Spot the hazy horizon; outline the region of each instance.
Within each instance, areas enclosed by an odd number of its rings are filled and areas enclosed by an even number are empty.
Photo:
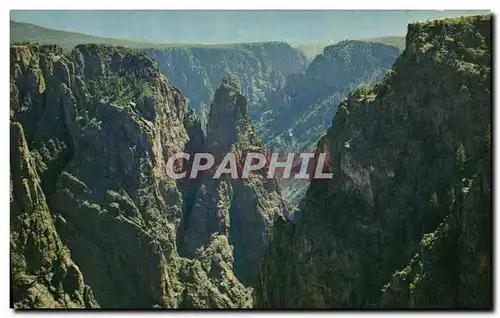
[[[156,43],[171,43],[176,42],[187,43],[213,44],[274,41],[283,41],[293,44],[379,37],[386,36],[405,36],[408,22],[437,19],[467,15],[488,14],[489,11],[430,11],[412,10],[337,10],[255,11],[242,10],[238,11],[222,10],[198,11],[179,11],[152,10],[148,11],[128,10],[111,10],[107,11],[97,10],[88,11],[72,10],[11,10],[10,19],[14,21],[35,24],[43,27],[72,32],[77,32],[102,37]]]

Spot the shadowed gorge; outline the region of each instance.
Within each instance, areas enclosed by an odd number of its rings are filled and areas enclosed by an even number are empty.
[[[178,47],[162,49],[148,49],[144,51],[149,54],[159,62],[160,69],[164,75],[190,99],[190,105],[194,110],[208,112],[214,94],[222,78],[229,74],[234,74],[239,77],[241,84],[241,92],[249,101],[249,109],[252,119],[257,120],[265,109],[267,96],[283,85],[287,75],[304,71],[307,66],[304,56],[297,50],[285,43],[279,42],[263,43],[239,44],[208,47]]]
[[[285,203],[281,196],[276,180],[272,179],[267,179],[265,175],[253,174],[249,179],[239,180],[234,180],[225,175],[220,179],[212,179],[214,171],[210,171],[201,177],[201,184],[197,193],[194,205],[189,213],[188,227],[184,235],[182,248],[187,255],[193,255],[198,248],[207,243],[213,233],[220,233],[225,235],[234,247],[235,273],[245,284],[252,283],[257,277],[260,260],[267,243],[267,239],[275,219],[283,215]],[[247,102],[244,96],[240,94],[241,85],[238,76],[226,76],[215,94],[214,101],[211,106],[207,130],[207,149],[214,155],[216,162],[220,162],[227,152],[233,152],[244,158],[248,151],[265,152],[264,146],[256,136],[250,123]]]
[[[337,44],[325,47],[323,53],[315,57],[304,73],[296,73],[288,77],[285,85],[270,96],[265,107],[266,111],[261,116],[260,120],[256,126],[257,133],[272,150],[279,152],[312,152],[318,140],[328,128],[332,118],[336,115],[338,104],[350,92],[360,86],[368,86],[383,78],[384,74],[390,67],[400,53],[398,48],[378,43],[367,43],[360,41],[343,41]],[[281,180],[284,196],[296,205],[302,200],[309,185],[307,181]]]

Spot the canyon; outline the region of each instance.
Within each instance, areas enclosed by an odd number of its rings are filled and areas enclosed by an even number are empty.
[[[492,182],[491,178],[492,48],[491,16],[470,16],[409,24],[404,49],[374,41],[346,40],[324,47],[321,54],[311,59],[284,41],[216,46],[128,47],[119,45],[82,43],[70,48],[52,43],[28,43],[32,38],[11,38],[10,55],[10,243],[12,306],[18,309],[47,308],[193,309],[224,308],[256,308],[260,309],[323,308],[492,308]],[[269,177],[268,170],[255,167],[245,178],[232,178],[232,168],[215,178],[201,164],[199,153],[209,153],[218,164],[230,153],[242,160],[250,154],[328,153],[328,179]],[[194,178],[171,178],[175,155],[184,153],[183,159],[175,161],[176,170]]]

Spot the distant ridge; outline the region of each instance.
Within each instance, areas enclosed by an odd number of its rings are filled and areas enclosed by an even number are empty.
[[[207,44],[185,43],[152,43],[122,39],[108,38],[95,36],[77,32],[72,32],[43,27],[35,24],[21,22],[10,20],[10,44],[25,42],[36,42],[42,44],[55,44],[59,45],[65,49],[71,49],[79,44],[106,44],[139,49],[154,48],[158,49],[172,47],[195,47],[199,46],[206,47],[220,47],[222,48],[235,47],[248,43]],[[336,43],[332,41],[326,42],[313,42],[293,46],[298,49],[308,58],[313,58],[318,54],[322,52],[324,47]],[[378,42],[404,49],[404,37],[389,36],[369,39],[365,41],[372,42]],[[280,42],[278,41],[267,41],[270,42]]]
[[[316,55],[321,54],[326,46],[333,45],[341,41],[326,41],[322,42],[313,42],[301,44],[294,45],[294,47],[301,51],[307,59],[313,59]],[[369,38],[361,39],[361,41],[369,42],[373,42],[380,43],[393,46],[403,51],[405,47],[405,36],[385,36],[383,37]]]
[[[41,44],[56,44],[61,46],[66,49],[70,49],[79,44],[85,44],[89,43],[98,44],[106,44],[136,48],[141,48],[154,47],[154,44],[124,40],[99,37],[75,32],[70,32],[47,28],[33,24],[13,21],[11,19],[10,24],[10,43],[13,44],[17,42],[37,42]]]
[[[26,42],[33,42],[43,44],[55,44],[67,49],[71,49],[80,44],[107,44],[115,46],[120,46],[138,49],[146,49],[151,48],[158,49],[174,47],[208,47],[227,48],[238,47],[256,43],[276,43],[281,41],[252,42],[242,43],[199,44],[195,43],[151,43],[138,41],[100,37],[82,33],[65,31],[43,27],[35,24],[21,22],[10,20],[10,44]]]

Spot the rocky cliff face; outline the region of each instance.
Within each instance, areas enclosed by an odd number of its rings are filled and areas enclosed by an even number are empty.
[[[297,50],[285,43],[277,42],[265,42],[267,43],[239,44],[225,46],[189,47],[175,47],[164,49],[149,49],[144,51],[157,60],[163,74],[190,99],[190,106],[197,111],[208,111],[215,91],[218,87],[222,78],[230,74],[237,74],[241,82],[241,93],[248,98],[250,116],[257,120],[265,109],[261,107],[266,103],[268,95],[283,85],[287,75],[304,71],[307,66],[305,57]]]
[[[10,200],[11,210],[10,221],[11,277],[14,306],[18,308],[32,308],[36,307],[51,308],[99,308],[93,296],[91,288],[84,282],[81,271],[71,258],[68,249],[62,242],[54,227],[53,218],[47,205],[46,199],[41,186],[41,182],[34,165],[34,160],[29,151],[23,129],[19,122],[13,122],[10,130],[11,142],[11,187]]]
[[[382,78],[400,53],[399,49],[388,45],[358,41],[343,41],[337,44],[326,47],[323,52],[312,61],[305,73],[291,75],[287,78],[286,85],[269,94],[267,100],[266,109],[256,127],[258,135],[275,151],[292,152],[307,151],[312,152],[321,135],[326,131],[337,111],[338,104],[350,92],[362,85],[371,85]],[[294,204],[298,204],[305,194],[309,183],[306,181],[282,180],[281,185],[285,196]]]
[[[195,186],[169,179],[165,167],[167,160],[172,154],[183,151],[193,151],[205,143],[199,121],[189,113],[185,97],[166,80],[153,60],[141,52],[108,46],[79,45],[70,53],[65,53],[57,46],[15,46],[11,47],[11,221],[11,248],[13,297],[16,307],[94,307],[99,305],[104,308],[199,307],[242,307],[251,305],[250,290],[241,284],[232,272],[231,247],[225,237],[211,236],[210,241],[188,259],[178,256],[176,242],[186,203],[183,197]]]
[[[35,165],[41,177],[42,187],[53,215],[55,227],[71,251],[72,256],[95,291],[96,298],[103,307],[129,307],[173,306],[175,297],[175,266],[168,266],[175,256],[175,228],[181,213],[181,198],[174,183],[166,178],[163,166],[170,154],[182,150],[187,137],[182,120],[186,113],[185,100],[160,74],[153,61],[147,57],[111,47],[90,45],[77,47],[67,56],[56,47],[14,47],[11,51],[13,63],[13,82],[19,93],[11,105],[14,120],[24,127],[30,151],[35,159]],[[125,291],[128,297],[121,297]]]
[[[249,179],[231,179],[229,175],[224,175],[219,179],[212,179],[214,169],[201,176],[200,185],[190,211],[186,211],[185,230],[182,240],[182,251],[188,256],[194,255],[199,247],[209,244],[215,234],[224,236],[234,247],[234,271],[237,277],[245,284],[252,284],[257,276],[260,260],[267,245],[268,237],[275,219],[283,215],[285,204],[281,196],[276,180],[268,179],[266,175],[259,173],[252,174]],[[234,76],[225,77],[222,84],[215,94],[214,101],[211,106],[207,130],[206,150],[214,155],[216,164],[221,162],[222,158],[229,152],[235,153],[239,163],[246,157],[246,152],[254,152],[265,153],[266,149],[256,136],[251,125],[246,98],[240,92],[241,86],[238,78]]]
[[[359,89],[342,102],[328,132],[318,143],[318,150],[330,152],[334,178],[326,182],[312,181],[297,223],[278,221],[261,267],[260,282],[256,294],[256,306],[278,308],[286,307],[413,308],[491,308],[491,129],[491,17],[483,16],[412,24],[408,28],[406,49],[382,82],[371,89]]]

